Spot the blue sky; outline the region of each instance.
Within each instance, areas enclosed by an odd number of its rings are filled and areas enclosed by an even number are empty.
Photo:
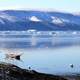
[[[32,9],[36,9],[34,8],[39,9],[51,9],[59,11],[57,10],[61,11],[70,12],[80,12],[80,0],[0,0],[0,10],[7,9],[28,9],[26,8],[30,9],[28,8]]]

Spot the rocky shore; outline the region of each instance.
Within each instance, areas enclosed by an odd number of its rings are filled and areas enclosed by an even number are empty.
[[[0,80],[80,80],[80,74],[73,75],[69,75],[61,76],[48,74],[42,73],[40,73],[34,70],[23,69],[15,65],[8,63],[1,62],[0,65]]]
[[[37,72],[35,70],[31,70],[23,69],[15,65],[7,63],[0,63],[0,80],[68,80],[64,78],[59,76],[55,75],[46,74]]]

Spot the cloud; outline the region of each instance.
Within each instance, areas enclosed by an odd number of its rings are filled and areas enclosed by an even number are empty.
[[[21,9],[21,6],[0,6],[0,10],[12,10]]]

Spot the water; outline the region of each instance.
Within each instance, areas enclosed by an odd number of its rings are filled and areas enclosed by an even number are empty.
[[[32,46],[27,46],[27,44],[30,45],[32,44],[28,42],[28,43],[23,40],[17,41],[17,37],[16,40],[11,41],[9,39],[5,39],[8,40],[9,40],[9,41],[2,40],[0,43],[1,43],[0,54],[0,60],[3,61],[7,62],[12,63],[23,68],[29,69],[28,68],[30,67],[35,70],[39,72],[45,73],[56,74],[73,74],[80,73],[80,61],[79,63],[80,59],[80,37],[78,36],[61,36],[63,37],[57,36],[59,37],[53,37],[53,41],[51,38],[49,40],[47,37],[45,41],[44,37],[41,41],[43,42],[38,42],[40,38],[36,40],[38,41],[37,42],[36,46],[34,43]],[[9,52],[8,51],[24,53],[23,54],[21,57],[21,61],[13,60],[5,60],[4,57],[5,59],[5,54]],[[70,64],[73,64],[74,66],[72,69],[70,66]]]
[[[20,51],[24,53],[21,57],[21,60],[23,61],[9,60],[4,60],[5,55],[3,54],[5,53],[0,53],[0,57],[1,61],[4,61],[12,63],[17,65],[23,68],[29,69],[27,68],[30,67],[33,69],[38,71],[39,72],[49,73],[54,74],[65,74],[63,73],[67,74],[70,73],[68,74],[73,73],[79,73],[80,71],[80,46],[70,46],[68,47],[57,48],[53,49],[55,48],[49,49],[51,48],[39,49],[26,49],[28,50],[24,49],[18,49],[18,51]],[[75,65],[74,66],[74,68],[71,68],[70,65],[71,64]],[[4,52],[6,53],[5,49]]]
[[[22,58],[24,62],[25,64],[26,62],[26,65],[33,67],[31,68],[41,72],[52,73],[53,75],[53,73],[57,74],[68,73],[76,73],[80,72],[80,67],[79,69],[80,65],[79,60],[80,60],[80,56],[79,52],[80,54],[79,48],[80,50],[80,46],[73,46],[69,47],[55,49],[44,49],[30,50],[25,51],[25,52],[23,53],[27,55],[23,55]],[[74,68],[72,69],[70,66],[70,64],[74,64]],[[25,67],[26,69],[26,66]]]

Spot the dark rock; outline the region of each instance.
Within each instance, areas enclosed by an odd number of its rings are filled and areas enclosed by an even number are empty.
[[[22,69],[19,67],[18,67],[15,65],[7,63],[0,63],[0,80],[68,80],[66,79],[65,79],[62,77],[54,75],[46,74],[37,72],[34,70],[30,70]]]

